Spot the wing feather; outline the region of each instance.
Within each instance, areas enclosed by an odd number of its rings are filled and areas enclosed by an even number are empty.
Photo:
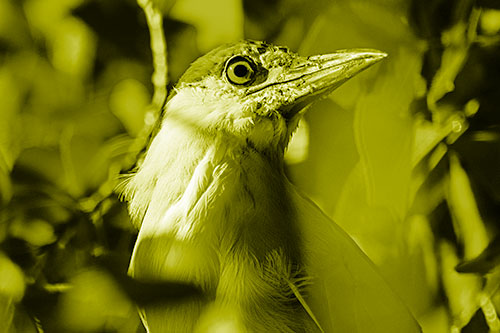
[[[351,238],[348,234],[327,216],[311,201],[302,195],[292,186],[292,198],[297,208],[298,222],[304,249],[305,268],[312,280],[308,289],[307,302],[325,332],[373,333],[404,332],[421,332],[419,325],[402,301],[392,290],[378,272],[376,267]]]

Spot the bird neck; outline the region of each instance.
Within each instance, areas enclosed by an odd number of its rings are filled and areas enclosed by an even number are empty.
[[[212,203],[216,200],[232,200],[227,198],[238,194],[233,190],[243,188],[249,191],[250,200],[252,196],[261,197],[265,195],[272,195],[266,187],[283,188],[284,184],[277,184],[286,180],[283,171],[284,167],[283,154],[275,150],[259,150],[254,147],[251,141],[239,139],[222,132],[208,131],[174,119],[163,121],[162,128],[152,142],[142,164],[136,173],[129,179],[124,193],[129,201],[129,208],[138,227],[147,216],[158,221],[168,208],[188,196],[200,196],[204,184],[210,183],[216,193],[210,199]],[[219,198],[222,193],[224,198]]]
[[[284,319],[282,326],[302,322],[299,309],[293,301],[289,286],[301,278],[301,259],[296,219],[297,215],[293,209],[289,191],[289,184],[283,172],[283,160],[279,155],[262,153],[250,145],[228,138],[221,134],[207,133],[182,124],[167,121],[152,143],[142,165],[127,186],[130,196],[130,210],[142,223],[131,262],[130,273],[138,279],[173,279],[197,285],[211,298],[216,294],[221,304],[237,312],[246,313],[256,313],[265,322],[275,322],[277,313],[267,310],[286,309],[293,320]],[[264,301],[268,302],[266,308],[261,308]]]

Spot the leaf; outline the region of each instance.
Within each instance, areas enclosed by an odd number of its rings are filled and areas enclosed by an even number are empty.
[[[315,20],[305,37],[300,48],[300,52],[306,54],[315,54],[328,53],[335,49],[364,48],[378,49],[388,53],[390,57],[384,62],[390,62],[401,49],[405,49],[412,54],[420,54],[420,45],[413,36],[407,23],[402,20],[399,11],[394,11],[388,6],[383,6],[366,1],[355,0],[346,2],[337,2],[333,5]],[[347,110],[351,110],[355,105],[367,82],[372,81],[377,74],[374,68],[356,78],[347,82],[337,89],[331,96],[334,101]]]
[[[384,75],[377,80],[373,90],[360,99],[355,112],[355,131],[360,158],[361,167],[363,171],[367,188],[368,201],[370,205],[390,207],[395,210],[398,217],[402,218],[407,210],[408,190],[411,170],[412,120],[409,113],[409,106],[413,99],[415,91],[414,86],[418,77],[421,66],[420,55],[412,55],[402,50],[400,54],[396,55],[392,63],[392,75]]]
[[[373,91],[361,97],[356,109],[354,128],[357,149],[360,155],[360,162],[353,170],[345,185],[335,211],[335,220],[359,241],[370,257],[381,251],[394,245],[387,243],[388,235],[393,234],[397,225],[402,221],[409,207],[410,180],[411,172],[412,122],[409,112],[409,107],[414,95],[414,86],[420,70],[420,55],[407,53],[403,48],[399,54],[392,55],[391,69],[375,81]],[[369,249],[364,247],[369,243],[373,244]],[[379,241],[374,240],[379,237]]]
[[[460,164],[460,162],[456,154],[450,154],[450,169],[449,184],[447,200],[453,218],[455,231],[457,237],[464,247],[464,255],[465,259],[471,259],[479,255],[487,246],[489,242],[489,237],[482,219],[480,215],[471,185],[467,174]]]
[[[1,146],[0,148],[0,206],[5,203],[9,201],[12,195],[12,186],[9,175],[10,171],[8,167],[3,154],[2,155]]]
[[[10,231],[13,236],[25,240],[31,244],[37,246],[41,246],[45,245],[50,244],[56,241],[56,236],[55,236],[53,227],[45,221],[41,220],[23,221],[17,220],[10,225],[11,230]]]
[[[9,201],[12,194],[12,190],[9,175],[18,153],[18,123],[19,125],[18,112],[20,111],[22,101],[21,96],[23,92],[20,85],[16,82],[14,75],[10,71],[10,67],[5,67],[0,70],[0,94],[2,97],[2,108],[0,118],[0,204]]]
[[[423,158],[429,154],[451,133],[452,129],[451,123],[449,120],[443,124],[427,121],[423,119],[418,119],[415,123],[415,132],[412,153],[412,165],[415,166],[422,161]]]
[[[456,330],[465,326],[470,320],[479,307],[479,298],[482,286],[482,282],[479,276],[471,274],[462,274],[455,271],[455,267],[459,261],[454,246],[444,240],[440,245],[439,250],[440,251],[443,286],[447,297],[452,318],[452,328]]]
[[[170,12],[171,17],[195,26],[198,32],[198,44],[202,52],[205,52],[220,44],[238,40],[243,38],[243,10],[241,0],[214,0],[210,1],[200,0],[177,0]]]
[[[409,26],[402,17],[401,12],[393,7],[362,0],[336,2],[321,13],[310,28],[302,43],[301,52],[306,53],[324,53],[332,51],[332,47],[341,49],[348,48],[378,48],[391,54],[401,47],[414,49],[418,44]]]
[[[296,192],[292,192],[292,199],[297,208],[298,228],[301,236],[306,270],[311,276],[311,281],[307,288],[308,302],[312,310],[325,332],[372,332],[420,332],[419,326],[400,298],[392,291],[380,274],[375,266],[350,237],[337,225],[331,220],[313,203]]]
[[[3,41],[7,41],[8,43],[20,48],[22,47],[26,47],[30,40],[29,32],[26,25],[24,23],[23,13],[21,7],[10,1],[0,1],[0,37]],[[8,96],[7,94],[2,96]]]
[[[445,47],[442,57],[440,66],[432,81],[427,97],[427,105],[431,111],[437,111],[436,103],[446,94],[454,90],[454,81],[464,65],[467,58],[470,46],[475,40],[480,11],[477,9],[473,9],[468,23],[461,21],[442,34],[442,42]]]
[[[24,275],[20,267],[14,263],[6,256],[0,252],[0,272],[2,272],[0,283],[0,295],[6,297],[11,301],[18,302],[22,299],[25,289]]]
[[[14,305],[9,298],[2,295],[0,295],[0,318],[3,328],[6,332],[10,332],[13,330],[12,326],[13,316],[14,318],[15,307]]]
[[[414,230],[414,226],[408,227],[409,220],[407,216],[412,202],[412,151],[414,136],[414,126],[410,111],[410,107],[418,90],[421,66],[421,53],[401,47],[397,52],[390,54],[386,62],[382,64],[371,90],[360,96],[355,110],[354,129],[356,144],[360,159],[346,181],[334,212],[334,220],[351,235],[365,252],[379,267],[383,275],[417,315],[432,302],[432,281],[427,279],[426,274],[432,272],[432,267],[427,268],[429,253],[424,251],[425,244],[420,238],[417,248],[411,248],[406,241]]]
[[[308,152],[309,146],[309,127],[305,119],[301,119],[295,133],[294,134],[291,139],[286,152],[285,153],[285,160],[287,164],[295,164],[300,163],[307,159]]]
[[[94,270],[89,270],[80,273],[73,278],[71,282],[73,286],[68,292],[64,294],[59,306],[59,313],[62,326],[67,330],[84,331],[102,331],[102,329],[122,331],[126,328],[131,332],[133,327],[138,325],[138,318],[135,308],[125,295],[121,291],[110,276],[102,271]]]
[[[353,125],[353,112],[342,108],[330,99],[325,99],[314,103],[305,115],[309,129],[307,158],[300,163],[287,165],[292,181],[316,201],[324,209],[330,213],[331,208],[335,206],[349,175],[359,159],[354,140]]]
[[[138,134],[143,127],[146,108],[148,106],[151,99],[150,95],[146,87],[140,82],[134,79],[126,79],[119,82],[114,86],[110,96],[109,105],[111,110],[120,120],[127,130],[130,135],[134,137]]]
[[[156,7],[163,13],[168,14],[168,13],[177,0],[150,0],[153,4]]]
[[[482,31],[486,34],[490,35],[494,35],[500,32],[500,10],[499,10],[489,9],[491,10],[486,10],[481,14],[480,21],[480,26]]]
[[[54,30],[50,40],[52,48],[52,64],[59,70],[72,76],[81,77],[85,78],[90,74],[93,68],[97,42],[95,36],[87,25],[82,21],[74,17],[69,17],[60,21]]]
[[[471,259],[477,256],[488,246],[489,238],[485,226],[480,215],[468,176],[462,167],[456,154],[450,153],[450,168],[447,200],[453,220],[454,229],[459,242],[463,245],[465,259]],[[454,269],[460,263],[455,250],[450,244],[443,242],[441,246],[441,251],[443,270],[443,284],[449,300],[449,304],[452,314],[454,327],[461,328],[466,325],[480,306],[480,302],[483,285],[481,277],[474,274],[460,274]]]

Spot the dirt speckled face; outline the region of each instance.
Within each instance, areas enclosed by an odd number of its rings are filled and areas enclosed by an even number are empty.
[[[331,54],[308,57],[302,57],[286,48],[255,41],[242,41],[234,44],[223,45],[195,61],[180,79],[175,89],[176,94],[171,97],[167,105],[167,112],[206,130],[222,130],[243,142],[250,141],[263,149],[270,148],[284,149],[300,117],[301,111],[315,99],[330,92],[351,77],[384,57],[384,53],[372,50],[357,50],[341,51]]]

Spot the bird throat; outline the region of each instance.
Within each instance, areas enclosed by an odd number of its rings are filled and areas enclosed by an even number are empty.
[[[282,159],[262,153],[250,145],[243,145],[221,137],[204,138],[205,133],[195,131],[179,124],[165,122],[164,127],[153,141],[142,166],[129,182],[130,210],[142,222],[130,266],[130,274],[139,279],[150,280],[170,280],[192,283],[200,287],[213,303],[236,309],[236,321],[254,325],[274,323],[288,327],[303,327],[302,316],[297,315],[298,308],[290,284],[297,285],[302,276],[294,211],[289,200],[288,183],[283,173]],[[291,313],[282,316],[283,322],[272,318],[278,316],[273,309]],[[247,318],[247,314],[259,315],[260,319]],[[204,322],[204,311],[200,310],[200,321]],[[290,318],[298,318],[296,323],[288,322]]]

